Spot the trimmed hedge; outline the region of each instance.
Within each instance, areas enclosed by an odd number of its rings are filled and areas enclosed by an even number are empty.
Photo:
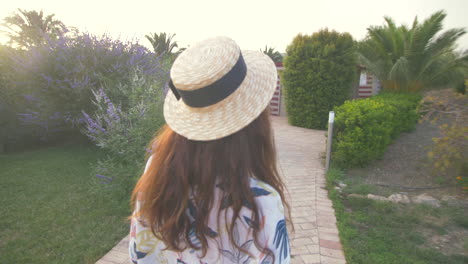
[[[341,105],[346,100],[351,98],[352,87],[356,80],[356,66],[353,40],[350,34],[346,33],[340,33],[325,29],[310,35],[303,35],[299,34],[287,48],[287,56],[284,63],[285,69],[282,75],[282,83],[285,88],[286,102],[289,124],[296,126],[318,129],[325,129],[327,125],[328,113],[333,107]]]
[[[422,97],[416,94],[406,94],[385,93],[366,99],[347,101],[342,105],[334,109],[336,116],[334,126],[334,138],[332,152],[332,159],[335,165],[343,168],[356,167],[361,167],[372,161],[382,157],[388,145],[403,132],[411,131],[418,120],[419,116],[417,109]]]

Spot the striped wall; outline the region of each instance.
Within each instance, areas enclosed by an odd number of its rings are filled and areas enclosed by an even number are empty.
[[[360,80],[359,84],[358,93],[358,98],[366,98],[371,96],[372,94],[373,96],[373,86],[374,76],[371,74],[365,72],[361,72]],[[363,81],[364,78],[364,83]]]
[[[367,98],[373,95],[375,95],[379,93],[381,89],[381,85],[379,80],[372,74],[367,72],[362,68],[361,69],[360,76],[357,94],[357,98]]]
[[[270,103],[271,114],[277,116],[279,116],[281,111],[281,84],[279,72],[283,70],[284,69],[282,63],[276,63],[277,68],[278,72],[276,88],[274,95]]]

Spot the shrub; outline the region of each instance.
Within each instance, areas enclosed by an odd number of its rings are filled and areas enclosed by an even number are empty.
[[[81,131],[86,135],[99,147],[106,151],[109,155],[106,159],[99,161],[98,172],[101,179],[116,179],[121,174],[135,173],[135,171],[143,166],[144,156],[151,148],[147,146],[157,130],[164,124],[163,111],[163,89],[166,79],[162,79],[158,81],[148,81],[141,77],[141,73],[135,72],[130,84],[122,84],[118,85],[118,89],[122,91],[129,100],[129,105],[126,109],[122,108],[120,104],[114,104],[102,88],[93,92],[95,99],[93,101],[97,109],[93,114],[89,114],[83,111],[84,119],[86,123],[86,127]],[[114,169],[117,164],[127,169]]]
[[[386,93],[366,99],[350,101],[346,101],[343,105],[335,108],[336,116],[334,126],[334,137],[332,155],[333,162],[337,165],[344,168],[362,166],[373,160],[380,158],[384,153],[388,144],[402,132],[412,130],[418,119],[418,114],[416,110],[421,97],[414,94],[394,94]]]
[[[392,135],[392,139],[398,137],[401,132],[406,132],[411,131],[414,127],[419,117],[417,110],[421,100],[422,96],[418,94],[410,93],[382,93],[369,99],[381,102],[387,105],[391,105],[397,108],[399,113],[397,117]]]
[[[325,29],[311,35],[299,35],[295,37],[292,43],[287,47],[287,56],[285,59],[285,69],[282,76],[282,81],[285,88],[286,100],[286,106],[288,114],[289,123],[293,125],[309,128],[322,129],[326,128],[328,113],[334,107],[342,104],[345,100],[350,98],[353,84],[356,77],[355,72],[356,67],[353,49],[353,38],[347,33],[339,33],[335,31],[329,31]]]
[[[0,153],[4,151],[9,151],[12,147],[14,141],[16,145],[20,145],[16,142],[22,137],[22,144],[29,144],[35,140],[30,137],[26,136],[32,128],[30,127],[24,127],[20,128],[20,120],[18,120],[17,113],[23,110],[27,104],[26,99],[21,95],[22,93],[12,85],[13,74],[12,65],[13,65],[12,58],[13,54],[19,52],[8,46],[0,46]]]
[[[83,124],[82,110],[91,113],[95,111],[92,102],[92,89],[104,88],[106,93],[126,110],[129,106],[128,98],[120,90],[115,88],[118,84],[127,86],[132,80],[134,70],[140,71],[140,76],[150,81],[156,80],[166,73],[160,59],[146,48],[138,44],[112,39],[105,35],[98,37],[84,33],[73,36],[61,35],[57,40],[47,39],[47,45],[33,47],[28,51],[17,52],[12,55],[12,68],[14,72],[12,86],[19,92],[18,99],[25,101],[22,108],[18,113],[24,127],[34,127],[42,140],[47,140],[64,131],[78,131]]]
[[[425,96],[422,106],[420,110],[424,115],[420,122],[427,121],[434,123],[443,123],[439,126],[441,137],[433,138],[434,144],[428,154],[429,159],[432,161],[433,173],[438,175],[442,175],[451,180],[455,179],[465,190],[468,190],[468,164],[465,159],[468,154],[468,108],[467,110],[468,95],[457,93],[451,89],[437,91],[433,91]]]
[[[464,94],[466,93],[466,88],[468,84],[468,80],[464,80],[460,82],[456,85],[455,86],[455,90],[457,93]]]

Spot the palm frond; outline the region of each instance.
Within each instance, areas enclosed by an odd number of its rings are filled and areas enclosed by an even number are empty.
[[[419,54],[426,49],[427,45],[430,41],[442,28],[442,22],[446,16],[445,12],[441,10],[435,13],[429,18],[425,20],[422,24],[415,28],[413,35],[412,50],[415,54]]]
[[[428,46],[420,58],[419,67],[417,67],[418,71],[415,74],[416,78],[419,79],[423,78],[423,76],[428,75],[426,72],[432,65],[435,61],[439,60],[441,56],[452,53],[457,39],[466,33],[464,29],[450,29],[441,34],[435,40],[428,44]]]
[[[390,80],[394,80],[401,83],[403,86],[408,82],[410,78],[409,73],[409,63],[407,59],[408,58],[401,56],[391,68],[389,73],[388,74],[388,79]]]
[[[158,34],[156,33],[149,33],[152,35],[145,35],[146,39],[150,42],[153,48],[154,52],[158,55],[168,54],[172,54],[172,50],[175,48],[178,48],[178,43],[172,40],[173,38],[176,34],[168,34],[164,32],[162,32]]]
[[[263,53],[269,56],[275,63],[280,62],[282,62],[283,58],[281,54],[273,48],[266,45],[264,50],[260,49]]]
[[[45,17],[42,9],[40,12],[23,10],[24,9],[18,9],[16,13],[14,13],[10,16],[5,18],[2,26],[8,30],[6,31],[10,44],[15,44],[21,47],[28,48],[26,47],[41,45],[46,43],[46,38],[56,38],[60,35],[68,31],[65,26],[61,21],[54,18],[54,13]]]
[[[384,80],[388,79],[387,74],[388,73],[387,68],[385,64],[382,60],[377,60],[371,59],[367,57],[363,54],[361,53],[357,53],[358,61],[359,62],[367,68],[365,69],[375,75],[378,79],[383,80]]]
[[[437,11],[421,23],[415,18],[411,27],[395,25],[394,21],[389,17],[385,17],[385,26],[369,26],[366,39],[360,42],[358,46],[359,53],[358,57],[360,62],[367,67],[367,70],[373,73],[383,82],[397,89],[405,89],[411,91],[418,91],[423,88],[434,87],[443,83],[449,84],[460,76],[459,72],[466,68],[468,58],[463,56],[455,56],[456,41],[466,33],[465,29],[456,28],[447,30],[441,33],[446,15],[445,11]]]

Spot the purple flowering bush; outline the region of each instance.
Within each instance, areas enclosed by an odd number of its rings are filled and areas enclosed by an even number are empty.
[[[11,80],[11,86],[20,94],[16,95],[22,102],[16,111],[17,117],[23,127],[28,129],[30,133],[45,141],[55,137],[59,133],[64,133],[80,131],[85,124],[82,112],[93,113],[96,109],[96,105],[92,103],[93,95],[92,90],[103,89],[107,95],[120,105],[122,109],[126,111],[131,107],[130,98],[120,89],[114,87],[129,85],[133,82],[134,72],[138,71],[140,76],[149,82],[161,79],[167,73],[159,57],[143,46],[129,41],[115,40],[106,35],[98,37],[87,33],[77,33],[73,35],[62,35],[55,39],[46,38],[46,45],[34,47],[28,50],[11,53],[11,69],[13,73]]]
[[[94,98],[93,102],[96,108],[93,114],[83,111],[82,112],[86,126],[81,131],[97,145],[109,154],[107,159],[99,161],[97,168],[96,175],[103,183],[108,183],[121,174],[142,167],[145,155],[148,149],[148,144],[155,133],[164,123],[163,112],[162,110],[164,97],[162,89],[167,80],[168,76],[157,81],[148,81],[141,71],[134,71],[130,83],[126,84],[117,84],[114,89],[119,90],[127,99],[127,107],[110,99],[106,91],[105,87],[92,91]],[[115,168],[119,166],[127,167],[127,169]]]

